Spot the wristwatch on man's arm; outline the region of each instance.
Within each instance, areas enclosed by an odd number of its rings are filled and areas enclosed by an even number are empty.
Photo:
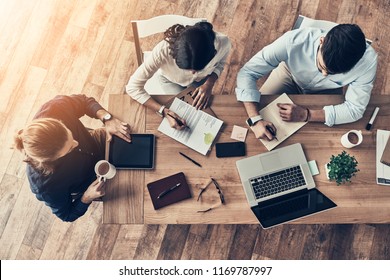
[[[247,125],[250,127],[254,126],[257,122],[263,119],[261,116],[262,115],[256,115],[258,116],[251,117],[246,120]]]

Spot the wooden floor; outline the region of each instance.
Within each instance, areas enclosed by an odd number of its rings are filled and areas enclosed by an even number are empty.
[[[51,214],[50,209],[36,199],[30,191],[21,154],[9,149],[14,132],[27,123],[43,103],[58,94],[83,93],[94,97],[106,108],[109,94],[122,94],[124,86],[136,66],[136,61],[130,24],[130,19],[145,19],[157,15],[174,13],[195,17],[207,17],[214,25],[215,29],[228,35],[232,40],[233,48],[227,64],[215,90],[215,94],[233,94],[237,72],[244,63],[261,48],[289,30],[298,14],[339,22],[353,22],[360,25],[379,55],[379,66],[373,94],[390,95],[390,46],[390,28],[389,24],[390,4],[389,0],[328,0],[275,1],[271,0],[211,0],[207,1],[169,0],[56,0],[31,1],[27,0],[0,0],[0,140],[2,144],[0,150],[0,259],[390,259],[390,225],[381,224],[341,225],[286,225],[267,230],[255,225],[102,225],[102,203],[93,203],[84,217],[73,223],[64,223]],[[85,124],[91,126],[101,125],[97,121],[86,120]]]

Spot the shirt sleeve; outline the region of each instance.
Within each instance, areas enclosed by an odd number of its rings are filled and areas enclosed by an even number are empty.
[[[287,47],[291,39],[293,31],[289,31],[280,37],[271,44],[265,47],[249,60],[240,70],[237,77],[237,86],[235,91],[238,101],[249,102],[260,102],[260,93],[256,84],[257,80],[269,73],[279,65],[279,63],[286,60],[288,56],[288,52]]]
[[[54,184],[55,185],[50,184],[51,192],[47,191],[39,191],[40,187],[35,183],[42,184],[45,178],[36,171],[31,167],[27,165],[27,172],[31,190],[35,195],[38,200],[42,201],[51,208],[53,214],[54,214],[63,221],[70,222],[75,220],[84,215],[88,208],[90,204],[86,204],[81,201],[81,196],[73,201],[67,186],[64,181]],[[46,188],[41,186],[44,190]]]
[[[231,44],[229,38],[226,36],[222,36],[222,34],[220,39],[221,41],[221,45],[218,51],[222,51],[220,52],[223,53],[222,57],[217,63],[213,72],[214,73],[219,77],[224,68],[225,64],[226,64],[226,60],[229,54],[231,48]]]
[[[58,197],[58,195],[52,196],[45,194],[36,194],[37,200],[43,200],[47,206],[51,208],[53,214],[54,214],[63,221],[68,222],[72,222],[85,214],[90,204],[85,204],[81,201],[81,197],[73,201],[71,197],[66,198],[62,196],[63,197]]]
[[[336,105],[331,105],[323,107],[325,114],[325,125],[331,126],[341,124],[354,122],[362,118],[370,99],[372,89],[376,74],[377,62],[377,56],[375,56],[373,60],[368,67],[367,70],[363,72],[364,74],[348,85],[348,88],[345,95],[345,99],[344,103]]]
[[[142,104],[146,102],[151,96],[146,92],[144,88],[146,83],[160,68],[162,64],[166,59],[166,56],[169,55],[168,42],[162,41],[154,47],[152,51],[145,59],[143,63],[139,66],[135,72],[130,78],[128,83],[126,86],[126,92],[135,100]]]
[[[76,95],[72,95],[68,96],[64,95],[59,95],[55,97],[55,98],[44,104],[39,112],[34,118],[43,117],[46,115],[53,115],[52,113],[57,116],[61,115],[67,116],[71,115],[79,119],[81,116],[87,115],[92,118],[96,118],[96,112],[104,108],[92,97],[88,97],[85,95],[80,94]]]

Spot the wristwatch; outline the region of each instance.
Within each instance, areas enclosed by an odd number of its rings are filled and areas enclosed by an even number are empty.
[[[164,109],[167,107],[164,105],[162,105],[158,111],[156,113],[162,118],[164,117],[164,113],[163,115]]]
[[[105,122],[112,119],[112,115],[109,113],[108,113],[104,115],[102,119],[103,124],[105,124]]]
[[[263,119],[260,115],[258,115],[247,119],[246,121],[247,125],[251,127],[253,126],[259,121]]]

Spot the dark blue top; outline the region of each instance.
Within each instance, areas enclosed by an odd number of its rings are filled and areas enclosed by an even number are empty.
[[[95,99],[84,95],[73,95],[69,96],[58,96],[43,105],[40,110],[33,119],[49,117],[61,120],[72,133],[74,139],[80,144],[74,150],[54,162],[54,172],[49,175],[44,175],[27,164],[27,174],[32,192],[35,194],[38,200],[43,201],[52,209],[52,212],[62,220],[70,222],[75,220],[81,216],[87,211],[89,204],[85,204],[81,202],[80,197],[74,200],[71,195],[75,193],[82,194],[96,178],[94,167],[97,161],[104,158],[104,148],[98,146],[98,144],[79,120],[85,114],[92,118],[96,118],[96,112],[103,108]]]

